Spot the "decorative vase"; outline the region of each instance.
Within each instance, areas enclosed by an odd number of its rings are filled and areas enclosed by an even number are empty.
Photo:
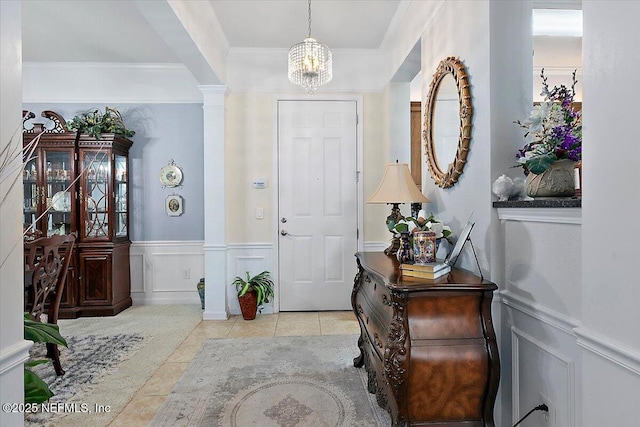
[[[201,278],[197,286],[198,293],[201,301],[201,308],[204,309],[205,307],[205,291],[204,293],[205,285],[205,279]]]
[[[419,231],[414,233],[414,262],[423,264],[428,263],[435,262],[437,249],[436,233],[432,231]]]
[[[400,263],[406,263],[411,261],[413,257],[412,258],[412,253],[411,242],[409,233],[401,233],[400,238],[400,245],[397,251],[396,256]]]
[[[256,316],[257,310],[257,293],[254,291],[247,291],[243,296],[239,296],[238,299],[242,315],[244,320],[254,320]]]
[[[575,162],[568,159],[563,159],[555,161],[547,170],[540,174],[529,173],[526,178],[526,192],[529,197],[571,197],[575,195],[574,182],[574,166]]]

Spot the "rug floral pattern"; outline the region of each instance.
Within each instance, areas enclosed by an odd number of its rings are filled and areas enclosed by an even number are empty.
[[[280,337],[233,339],[215,339],[206,341],[200,351],[159,410],[150,425],[157,426],[211,426],[242,427],[256,424],[262,427],[357,426],[368,427],[389,425],[389,416],[377,404],[366,388],[366,372],[353,367],[353,358],[358,355],[357,336],[349,335],[329,336]]]

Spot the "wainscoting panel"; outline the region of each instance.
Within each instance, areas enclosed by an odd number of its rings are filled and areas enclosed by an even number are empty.
[[[575,363],[569,357],[530,335],[512,326],[512,369],[513,393],[512,398],[513,420],[517,420],[535,407],[543,403],[548,405],[550,409],[549,414],[552,422],[548,425],[575,427],[576,401],[575,374]],[[545,413],[539,412],[533,416],[542,417]],[[530,425],[544,425],[539,423]]]
[[[253,244],[230,244],[227,248],[227,284],[227,300],[229,312],[235,315],[240,314],[240,309],[237,297],[236,289],[231,284],[236,276],[246,278],[247,270],[252,276],[266,270],[270,272],[275,285],[276,299],[263,308],[262,313],[272,313],[278,310],[278,293],[277,268],[274,264],[274,245],[270,243],[257,243]]]
[[[197,284],[204,275],[204,254],[202,241],[148,241],[144,242],[133,242],[130,251],[132,300],[134,304],[199,304],[200,300],[197,290]]]

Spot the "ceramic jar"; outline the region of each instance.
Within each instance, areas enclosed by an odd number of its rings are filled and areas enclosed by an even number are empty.
[[[436,233],[432,231],[419,231],[414,233],[414,254],[414,263],[430,263],[436,261],[437,244],[436,239]]]
[[[410,235],[409,233],[400,233],[400,245],[396,254],[397,259],[401,263],[405,263],[409,262],[413,260]]]

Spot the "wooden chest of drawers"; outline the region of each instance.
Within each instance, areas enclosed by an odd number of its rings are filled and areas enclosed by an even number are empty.
[[[414,425],[474,427],[494,426],[493,410],[499,382],[499,357],[491,314],[491,301],[496,285],[461,269],[453,269],[449,275],[433,281],[400,277],[397,260],[382,253],[356,253],[358,269],[352,294],[352,306],[360,324],[361,332],[358,342],[361,354],[353,360],[356,367],[365,367],[368,372],[368,392],[375,393],[379,404],[390,412],[394,427]]]

